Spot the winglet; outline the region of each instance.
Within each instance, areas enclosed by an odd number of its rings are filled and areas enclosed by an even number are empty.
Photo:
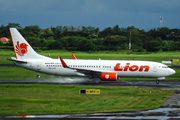
[[[69,68],[61,57],[59,57],[63,67],[65,68]]]
[[[72,54],[72,58],[75,59],[77,59],[74,54]]]

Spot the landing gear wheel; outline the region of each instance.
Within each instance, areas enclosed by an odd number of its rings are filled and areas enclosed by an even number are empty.
[[[91,83],[99,83],[99,79],[89,79],[88,82]]]
[[[159,80],[157,80],[156,83],[159,84]]]
[[[40,76],[41,75],[37,74],[37,78],[40,78]]]

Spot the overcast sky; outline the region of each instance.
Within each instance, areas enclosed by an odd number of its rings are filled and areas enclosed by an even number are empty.
[[[72,25],[76,27],[81,26],[86,26],[98,27],[102,30],[107,27],[113,27],[118,24],[120,28],[121,27],[134,26],[138,28],[148,30],[154,28],[160,27],[160,16],[163,16],[163,26],[170,28],[180,28],[180,0],[0,0],[0,25],[5,25],[5,26],[9,23],[19,23],[23,27],[31,25],[37,25],[41,28],[47,28],[52,26],[55,27],[59,25],[68,26]]]

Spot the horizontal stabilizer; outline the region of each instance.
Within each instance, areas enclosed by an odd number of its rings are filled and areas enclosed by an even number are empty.
[[[27,61],[19,60],[15,58],[11,57],[13,58],[5,58],[8,60],[17,62],[22,63],[27,63]]]

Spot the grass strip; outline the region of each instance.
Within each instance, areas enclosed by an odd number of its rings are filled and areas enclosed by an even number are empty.
[[[40,72],[41,78],[37,78],[37,72],[24,69],[25,68],[17,67],[0,67],[0,80],[47,80],[47,78],[52,79],[54,78],[58,78],[58,76],[49,75],[41,73]]]
[[[118,87],[96,86],[91,86],[69,85],[57,85],[35,84],[0,84],[0,116],[30,115],[33,114],[57,114],[80,113],[84,113],[103,112],[124,111],[129,110],[148,109],[152,109],[157,108],[168,98],[166,97],[175,93],[167,90],[157,89],[142,88],[132,87]],[[79,89],[101,89],[101,95],[85,95],[79,94]]]
[[[47,50],[43,51],[39,51],[38,53],[45,56],[48,56],[52,58],[56,58],[57,60],[58,56],[64,57],[62,58],[67,59],[72,59],[71,53],[74,53],[78,59],[97,59],[101,58],[103,60],[136,60],[149,61],[153,61],[158,62],[167,61],[172,58],[175,58],[180,59],[180,52],[153,52],[155,53],[150,52],[146,52],[134,53],[132,55],[126,54],[129,52],[127,51],[105,51],[93,52],[89,53],[87,52],[71,51],[73,52],[62,50]],[[15,57],[14,52],[15,51],[10,50],[6,50],[0,49],[0,64],[11,64],[14,62],[6,60],[5,58]],[[180,62],[174,62],[173,65],[180,65]],[[50,56],[49,55],[50,53]]]

